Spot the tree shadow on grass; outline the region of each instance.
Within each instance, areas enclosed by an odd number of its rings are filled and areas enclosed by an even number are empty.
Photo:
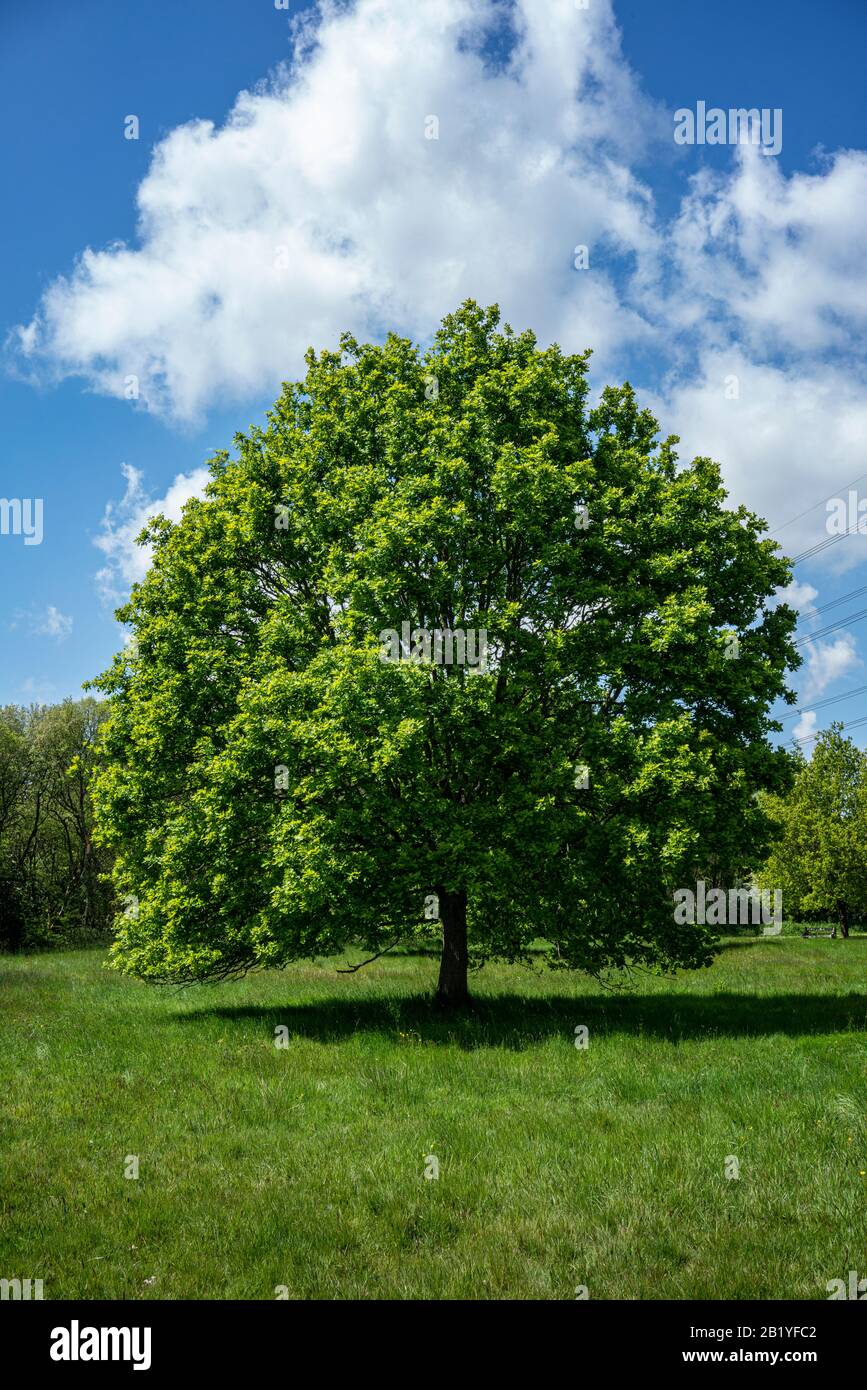
[[[792,1037],[850,1032],[867,1033],[867,994],[824,995],[796,994],[758,996],[719,992],[715,994],[612,995],[587,997],[550,996],[543,999],[516,995],[480,996],[465,1015],[438,1011],[430,997],[417,995],[387,999],[331,999],[316,1003],[202,1008],[176,1016],[178,1021],[194,1024],[211,1017],[273,1036],[276,1026],[286,1025],[290,1036],[333,1043],[362,1033],[386,1035],[396,1041],[457,1045],[467,1050],[496,1046],[519,1050],[554,1037],[573,1039],[577,1025],[586,1025],[592,1036],[624,1034],[659,1038],[675,1043],[684,1040],[781,1034]]]

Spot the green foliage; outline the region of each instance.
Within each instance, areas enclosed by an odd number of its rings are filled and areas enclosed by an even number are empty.
[[[782,889],[786,915],[797,917],[801,912],[833,915],[846,931],[850,918],[867,916],[867,755],[842,733],[839,722],[818,736],[809,762],[800,754],[795,755],[797,772],[790,795],[765,797],[766,809],[778,825],[778,839],[758,878],[762,886]]]
[[[93,817],[89,785],[96,762],[96,736],[107,706],[89,698],[48,707],[6,707],[0,711],[0,950],[89,939],[107,932],[113,913],[112,892],[103,879],[108,867],[108,855],[93,846]]]
[[[789,764],[768,742],[769,707],[784,692],[795,614],[768,601],[790,572],[755,515],[725,508],[718,466],[705,458],[677,467],[674,437],[656,445],[657,423],[624,384],[587,409],[587,357],[538,348],[532,332],[498,331],[498,312],[469,303],[447,318],[426,353],[394,334],[377,347],[343,336],[338,352],[308,353],[306,379],[286,385],[264,428],[236,437],[238,457],[216,454],[206,497],[189,502],[179,525],[157,517],[142,536],[154,545],[153,566],[119,614],[137,640],[98,682],[112,703],[96,797],[101,839],[115,853],[117,889],[138,899],[138,916],[121,919],[113,960],[124,969],[155,980],[196,980],[339,950],[349,941],[374,951],[417,936],[427,895],[466,896],[472,959],[521,959],[535,938],[546,938],[555,964],[594,972],[632,962],[666,969],[708,962],[713,930],[674,924],[671,894],[708,855],[739,863],[763,850],[769,821],[753,793],[783,787]],[[412,628],[486,631],[488,669],[380,660],[380,632]],[[589,787],[576,788],[576,763],[590,767]]]

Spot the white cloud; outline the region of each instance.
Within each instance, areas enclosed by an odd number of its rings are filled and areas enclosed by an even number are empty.
[[[672,232],[673,257],[681,282],[681,293],[698,302],[711,303],[760,350],[777,349],[808,358],[830,348],[850,350],[852,335],[867,327],[867,278],[864,271],[863,248],[867,232],[867,153],[845,150],[826,160],[820,173],[784,176],[776,160],[763,157],[754,146],[738,147],[733,174],[714,176],[705,170],[695,178]]]
[[[792,556],[827,538],[824,499],[867,469],[863,440],[867,439],[867,379],[854,367],[818,363],[809,368],[762,364],[735,345],[701,354],[698,375],[672,387],[654,403],[667,427],[682,437],[681,456],[707,455],[721,462],[724,479],[734,501],[745,502],[767,520],[774,538]],[[838,573],[867,558],[867,537],[855,535],[829,548],[820,562]]]
[[[818,721],[818,716],[816,712],[812,711],[807,711],[800,716],[794,727],[792,735],[794,740],[808,740],[816,732]]]
[[[73,618],[60,612],[55,606],[49,604],[45,613],[35,626],[38,634],[54,637],[60,642],[70,635],[73,627]]]
[[[63,641],[71,634],[73,626],[73,617],[62,613],[56,606],[49,605],[43,610],[39,610],[34,607],[15,610],[8,624],[8,631],[20,631],[22,626],[35,635],[52,637],[59,642]]]
[[[778,598],[780,602],[808,615],[812,614],[814,610],[814,600],[818,595],[818,591],[808,583],[792,580],[787,586],[778,591]]]
[[[121,468],[126,484],[124,495],[119,503],[109,502],[105,508],[100,534],[93,541],[106,557],[106,564],[97,572],[96,579],[105,601],[122,600],[132,583],[141,581],[145,575],[151,558],[151,547],[137,544],[136,538],[151,516],[161,513],[170,521],[179,521],[184,504],[192,497],[201,495],[210,476],[207,467],[197,468],[190,473],[177,475],[162,498],[154,498],[145,488],[141,471],[124,463]]]
[[[786,552],[792,555],[826,537],[823,500],[864,471],[867,430],[867,153],[843,149],[810,172],[784,173],[778,161],[740,145],[722,173],[703,167],[698,149],[680,151],[680,168],[696,167],[678,211],[666,221],[636,169],[657,136],[668,142],[668,167],[676,166],[672,115],[645,99],[623,56],[609,0],[581,9],[571,0],[517,0],[512,9],[494,0],[325,0],[300,25],[293,63],[255,91],[242,92],[224,125],[194,120],[160,142],[139,191],[137,243],[85,250],[72,272],[50,284],[31,322],[18,330],[19,358],[52,376],[80,375],[95,389],[123,397],[127,376],[136,376],[145,407],[175,421],[198,420],[212,403],[276,394],[280,380],[300,373],[306,345],[334,345],[341,330],[378,338],[388,326],[423,340],[464,297],[500,302],[506,319],[570,350],[594,347],[594,379],[623,377],[629,352],[639,351],[662,428],[682,434],[682,456],[709,455],[720,461],[731,496],[765,516]],[[107,514],[99,543],[108,558],[99,580],[109,588],[142,577],[147,559],[131,538],[154,505],[132,474],[123,504]],[[829,548],[815,563],[839,572],[866,558],[867,539],[855,536]],[[201,469],[172,485],[179,498],[201,489]],[[589,246],[590,270],[573,267],[575,246]],[[430,116],[439,120],[438,140],[424,138]],[[512,46],[490,43],[511,23]]]
[[[827,537],[824,497],[837,494],[867,467],[863,442],[867,435],[867,275],[862,250],[867,231],[867,153],[846,150],[826,160],[820,173],[783,175],[777,162],[748,146],[737,148],[729,174],[696,174],[671,231],[671,320],[681,336],[668,378],[656,405],[666,426],[682,436],[684,455],[706,454],[719,460],[732,497],[763,514],[786,554],[797,554]],[[829,548],[816,563],[839,573],[866,559],[867,542],[860,535]]]
[[[628,167],[660,116],[642,96],[622,56],[608,0],[580,10],[572,0],[516,0],[512,57],[497,68],[482,47],[508,13],[492,0],[360,0],[354,10],[324,2],[316,44],[260,91],[242,93],[223,128],[198,120],[174,130],[157,148],[139,192],[139,245],[84,251],[71,275],[52,282],[32,322],[18,331],[20,353],[62,375],[80,374],[101,391],[122,396],[126,377],[134,374],[149,409],[193,420],[215,399],[275,390],[299,366],[307,344],[332,344],[343,328],[368,337],[386,325],[422,338],[465,297],[501,304],[505,317],[608,359],[622,343],[650,338],[652,326],[598,264],[603,251],[641,260],[645,280],[660,248],[650,196]],[[592,274],[573,267],[574,246],[590,246]],[[439,139],[424,138],[427,117],[439,120]]]
[[[804,704],[818,699],[832,683],[863,663],[857,654],[855,639],[851,633],[846,632],[831,640],[808,643],[802,651],[805,658],[806,677],[801,693],[801,698]]]

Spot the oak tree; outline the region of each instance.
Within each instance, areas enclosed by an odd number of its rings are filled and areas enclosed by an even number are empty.
[[[211,459],[207,495],[189,502],[178,524],[156,517],[141,537],[154,548],[150,571],[118,614],[135,637],[98,683],[112,701],[96,794],[101,835],[116,853],[116,888],[138,906],[120,920],[114,961],[150,980],[202,980],[340,951],[352,942],[376,953],[438,925],[443,936],[438,1001],[465,1004],[468,964],[491,958],[522,960],[540,939],[555,966],[595,972],[632,963],[666,969],[709,962],[713,929],[675,924],[671,891],[712,854],[748,860],[764,842],[769,823],[755,793],[782,785],[788,760],[770,745],[770,707],[784,692],[795,614],[772,599],[790,571],[756,515],[726,506],[718,465],[703,457],[684,465],[627,383],[588,406],[587,359],[499,325],[498,311],[468,302],[445,320],[426,352],[393,333],[379,346],[343,336],[336,351],[308,352],[305,380],[286,384],[266,422]]]

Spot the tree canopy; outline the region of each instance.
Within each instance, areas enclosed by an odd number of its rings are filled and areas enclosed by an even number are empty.
[[[554,964],[595,972],[632,963],[667,969],[709,962],[713,929],[674,923],[671,891],[712,854],[727,862],[748,860],[764,847],[770,822],[755,793],[784,786],[789,758],[769,744],[771,703],[785,693],[785,669],[799,664],[790,639],[796,615],[771,600],[790,572],[756,515],[726,506],[718,465],[703,457],[679,466],[674,446],[626,383],[588,407],[588,353],[573,356],[500,325],[498,311],[468,302],[446,319],[426,352],[393,333],[379,346],[342,337],[337,351],[308,352],[306,379],[286,384],[264,427],[236,436],[237,457],[216,453],[206,496],[189,501],[178,524],[156,517],[141,537],[154,547],[151,567],[118,615],[135,637],[97,684],[112,697],[95,797],[102,840],[116,852],[116,887],[138,903],[120,922],[113,958],[121,968],[152,980],[201,980],[338,951],[353,941],[374,952],[414,938],[437,913],[444,934],[439,1000],[464,1002],[467,962],[521,958],[542,938]],[[442,657],[441,634],[465,633],[476,660]]]

